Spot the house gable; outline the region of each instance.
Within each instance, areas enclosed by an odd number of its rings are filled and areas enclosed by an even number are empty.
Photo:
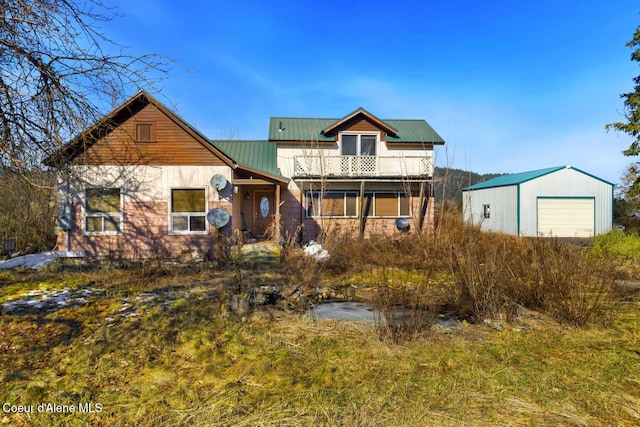
[[[396,136],[398,131],[383,121],[374,116],[362,108],[360,108],[322,130],[321,133],[327,136],[336,135],[336,140],[338,134],[343,131],[362,132],[381,132],[382,135],[388,134],[391,136]]]
[[[140,92],[106,116],[98,123],[72,140],[60,150],[45,161],[46,165],[55,165],[66,161],[79,165],[155,165],[160,166],[183,165],[188,166],[193,165],[234,166],[234,161],[210,143],[207,138],[163,105],[144,92]]]

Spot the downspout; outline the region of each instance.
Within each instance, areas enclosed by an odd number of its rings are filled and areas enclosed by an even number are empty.
[[[65,198],[63,214],[66,216],[69,215],[68,221],[75,224],[75,221],[71,221],[72,214],[72,210],[70,204],[70,197],[69,176],[70,175],[66,174],[65,194]],[[65,249],[68,255],[70,251],[71,244],[71,240],[70,235],[72,227],[65,232]]]

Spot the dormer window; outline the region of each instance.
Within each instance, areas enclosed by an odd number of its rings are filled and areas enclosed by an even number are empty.
[[[155,142],[155,126],[151,123],[138,123],[136,126],[136,142]]]
[[[376,155],[376,150],[378,135],[374,134],[362,134],[342,133],[341,137],[342,155],[349,156],[367,155],[374,156]]]

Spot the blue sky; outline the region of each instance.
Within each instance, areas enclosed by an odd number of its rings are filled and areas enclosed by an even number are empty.
[[[640,23],[640,4],[635,0],[586,0],[579,2],[540,0],[535,2],[446,0],[440,1],[228,1],[122,0],[112,2],[121,17],[103,26],[105,33],[135,53],[160,53],[179,60],[162,86],[160,99],[210,138],[266,139],[270,116],[315,117],[341,117],[361,106],[382,119],[426,119],[446,141],[446,149],[437,150],[437,164],[484,173],[495,172],[510,173],[568,164],[616,183],[627,164],[636,159],[620,154],[632,142],[628,135],[604,132],[604,124],[622,119],[622,101],[619,94],[633,90],[632,78],[640,74],[638,64],[630,61],[631,50],[625,46]]]

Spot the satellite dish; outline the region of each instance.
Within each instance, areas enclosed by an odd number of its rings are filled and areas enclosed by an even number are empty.
[[[70,204],[66,204],[59,207],[58,212],[58,222],[61,229],[66,232],[71,230],[73,227],[73,219],[72,208]]]
[[[220,191],[225,188],[227,184],[227,180],[224,176],[220,174],[216,174],[211,178],[210,183],[211,187],[212,187],[217,190]]]
[[[406,218],[397,218],[395,222],[395,224],[398,230],[404,232],[408,232],[410,229],[410,224],[408,219]]]
[[[207,217],[208,222],[216,228],[221,228],[228,224],[230,219],[229,213],[225,209],[221,208],[214,208],[208,212]]]

